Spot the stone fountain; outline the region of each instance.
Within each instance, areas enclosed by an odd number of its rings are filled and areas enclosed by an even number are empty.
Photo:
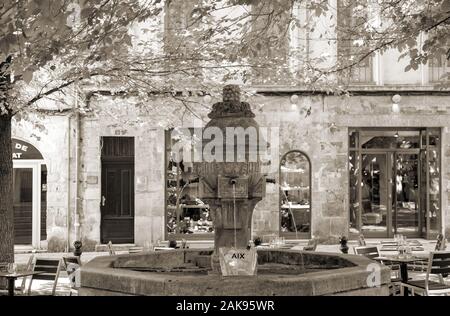
[[[214,160],[204,156],[203,162],[194,162],[194,171],[199,176],[200,198],[211,207],[215,231],[214,249],[207,250],[185,249],[166,251],[152,251],[140,253],[96,258],[81,268],[81,287],[78,295],[218,295],[223,296],[248,295],[387,295],[390,278],[389,268],[373,265],[373,261],[362,256],[277,249],[257,249],[257,276],[223,276],[220,269],[219,250],[226,248],[244,249],[251,238],[251,221],[255,206],[265,195],[266,180],[261,171],[260,146],[266,146],[265,142],[260,136],[259,127],[248,103],[240,101],[239,86],[230,85],[223,88],[223,101],[214,104],[209,117],[211,121],[205,126],[204,131],[220,130],[224,136],[223,141],[223,153],[213,152]],[[235,141],[234,136],[228,133],[236,128],[255,131],[257,141],[246,138],[244,142]],[[378,273],[376,278],[377,282],[375,287],[368,280],[370,273]],[[203,134],[203,149],[205,149],[207,137]]]
[[[223,101],[214,104],[211,112],[208,116],[211,120],[205,127],[205,131],[220,131],[223,136],[222,154],[216,155],[214,161],[207,162],[204,156],[203,162],[194,162],[194,172],[200,177],[200,198],[208,204],[212,211],[215,230],[215,249],[212,261],[213,270],[218,271],[218,259],[219,249],[232,246],[236,248],[245,248],[251,238],[251,224],[253,211],[256,205],[265,195],[266,180],[261,171],[260,146],[265,146],[266,144],[259,131],[259,126],[249,104],[240,100],[240,88],[235,85],[228,85],[223,88]],[[207,140],[203,138],[203,155],[209,154],[205,149]]]

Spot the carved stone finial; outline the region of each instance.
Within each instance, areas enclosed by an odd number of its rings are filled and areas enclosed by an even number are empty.
[[[253,118],[255,115],[252,113],[250,105],[246,102],[240,102],[240,87],[237,85],[226,85],[223,89],[223,101],[214,104],[212,111],[208,115],[210,119],[225,117],[249,117]]]
[[[223,102],[240,102],[240,87],[237,85],[230,85],[232,84],[224,86],[223,91]]]

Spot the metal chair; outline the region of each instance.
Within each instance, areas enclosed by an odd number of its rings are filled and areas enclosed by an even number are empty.
[[[373,259],[380,256],[379,253],[378,247],[374,246],[357,246],[359,247],[354,247],[354,250],[355,254],[359,255],[363,255],[368,258]]]
[[[444,295],[449,296],[450,292],[450,285],[445,284],[444,278],[450,274],[450,251],[436,251],[430,253],[430,258],[429,256],[427,271],[424,279],[418,280],[410,280],[405,283],[401,282],[401,293],[402,295],[405,289],[411,291],[412,295],[422,295],[426,296],[433,295]],[[438,282],[432,280],[429,278],[435,274],[438,278]]]
[[[424,259],[419,259],[412,264],[408,266],[408,270],[414,272],[426,272],[428,267],[428,258],[422,258]],[[436,243],[434,251],[445,251],[446,249],[446,240],[443,235],[444,234],[438,234]]]
[[[398,264],[393,264],[389,261],[383,260],[377,260],[382,264],[389,267],[391,270],[391,286],[389,287],[390,293],[392,296],[400,295],[401,291],[401,279],[399,274],[400,268]],[[374,246],[361,246],[357,247],[354,247],[355,254],[364,256],[370,259],[374,260],[381,255],[379,253],[378,247]]]

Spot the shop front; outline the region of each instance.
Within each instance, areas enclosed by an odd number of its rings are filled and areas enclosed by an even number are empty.
[[[384,128],[357,128],[350,130],[349,170],[350,188],[350,233],[354,235],[362,234],[366,237],[391,238],[396,234],[400,234],[410,237],[435,238],[441,229],[441,156],[441,132],[439,128],[398,128],[394,129]]]

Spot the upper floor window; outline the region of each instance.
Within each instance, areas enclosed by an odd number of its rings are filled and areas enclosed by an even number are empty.
[[[337,21],[337,53],[339,68],[343,69],[340,74],[340,82],[347,84],[367,84],[374,83],[373,76],[373,55],[366,56],[368,52],[362,45],[358,33],[368,21],[369,9],[369,3],[356,5],[356,1],[343,0],[338,2],[337,11],[338,18]]]
[[[185,79],[188,74],[191,80],[202,77],[201,64],[201,54],[198,36],[195,30],[200,25],[195,15],[195,9],[202,4],[202,0],[167,0],[165,4],[165,16],[164,49],[166,56],[165,60],[167,69],[185,69],[181,72],[172,74],[181,80]]]
[[[433,83],[433,82],[437,82],[450,79],[450,59],[449,57],[448,59],[446,55],[441,55],[441,56],[430,59],[429,62],[428,69],[429,67],[429,81]]]
[[[250,18],[250,29],[244,40],[246,49],[254,67],[252,69],[251,81],[255,84],[265,84],[286,83],[290,73],[288,55],[289,57],[290,42],[289,42],[291,14],[292,9],[288,2],[283,0],[261,0],[252,2]]]

